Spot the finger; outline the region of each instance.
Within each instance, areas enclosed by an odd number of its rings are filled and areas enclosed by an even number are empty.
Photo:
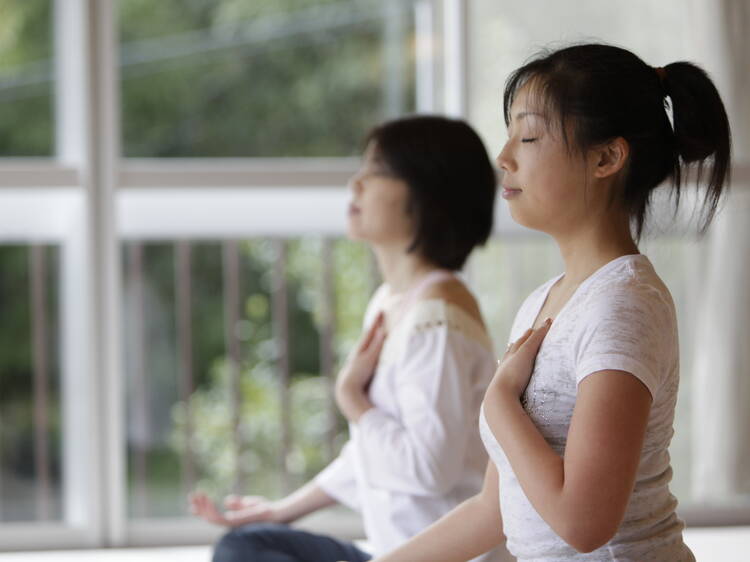
[[[230,494],[225,497],[223,501],[225,508],[231,509],[235,509],[244,505],[243,501],[243,497],[236,494]]]
[[[206,508],[204,513],[206,518],[215,523],[224,525],[227,524],[227,521],[212,501],[207,499],[206,504]]]
[[[204,515],[204,519],[214,524],[227,527],[227,526],[231,526],[230,522],[218,511],[212,511]]]
[[[532,334],[534,329],[529,328],[514,342],[511,345],[508,351],[510,353],[515,353],[528,339]]]
[[[188,502],[191,513],[198,513],[200,505],[199,494],[193,493],[188,495]]]
[[[205,510],[202,506],[201,504],[192,504],[190,507],[190,512],[196,516],[205,517]]]
[[[191,501],[191,506],[197,514],[202,514],[203,511],[204,501],[203,502],[204,495],[200,493],[195,494]]]
[[[212,511],[218,511],[218,508],[217,508],[215,503],[207,496],[205,496],[203,501],[205,506],[207,510]]]
[[[267,501],[265,497],[259,496],[245,496],[241,498],[241,501],[235,509],[243,509],[256,508],[258,505]]]
[[[227,523],[232,526],[238,526],[256,522],[262,518],[258,516],[257,510],[243,510],[228,512],[225,516]]]
[[[526,340],[521,347],[524,353],[529,353],[533,355],[536,355],[543,340],[552,324],[552,320],[548,317],[544,324],[534,331]]]
[[[196,501],[194,508],[194,513],[199,516],[207,520],[210,520],[210,512],[207,506],[205,497],[199,497]]]
[[[258,503],[267,501],[267,498],[263,496],[251,495],[253,496],[245,496],[243,497],[243,501],[247,504],[251,504],[253,505]]]
[[[210,516],[215,509],[211,500],[204,494],[200,499],[199,508],[201,513],[205,516]]]
[[[362,340],[360,347],[361,350],[364,350],[368,348],[377,331],[378,330],[384,316],[382,312],[379,312],[375,319],[366,332]]]
[[[387,334],[384,326],[381,327],[374,336],[367,351],[368,355],[373,359],[377,361],[383,346],[386,339]]]
[[[375,320],[372,325],[367,332],[362,342],[359,347],[360,351],[366,351],[380,329],[383,323],[384,319],[384,314],[381,310],[378,314]]]

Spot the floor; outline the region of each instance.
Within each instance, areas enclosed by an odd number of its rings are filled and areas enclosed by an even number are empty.
[[[208,562],[210,558],[210,546],[188,547],[73,551],[10,553],[0,553],[0,562],[172,562]],[[687,531],[684,538],[695,554],[698,562],[747,562],[750,558],[750,527],[732,527],[728,528],[694,528]]]

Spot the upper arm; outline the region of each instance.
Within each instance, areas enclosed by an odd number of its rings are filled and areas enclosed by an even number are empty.
[[[436,325],[410,334],[407,344],[407,351],[398,362],[392,385],[396,413],[389,413],[377,408],[369,409],[355,425],[358,437],[355,441],[364,458],[370,484],[389,489],[407,490],[413,494],[443,494],[455,486],[466,470],[466,448],[474,443],[469,437],[477,431],[474,413],[478,409],[480,396],[466,372],[471,360],[471,350],[461,338],[457,338],[445,325]]]
[[[396,397],[404,425],[424,455],[430,456],[442,471],[452,472],[451,467],[459,468],[463,461],[462,451],[468,441],[468,434],[476,430],[472,410],[477,406],[477,395],[466,369],[472,368],[473,361],[466,344],[446,327],[430,328],[412,336],[410,352],[400,367]]]
[[[643,446],[652,400],[649,390],[639,379],[627,372],[609,370],[593,373],[581,381],[568,435],[564,459],[564,493],[573,513],[577,515],[571,523],[579,529],[587,529],[587,540],[603,544],[613,536],[620,524],[632,492]],[[591,536],[591,528],[596,530],[600,537]],[[570,534],[577,535],[577,529],[572,529]]]
[[[575,377],[577,393],[565,449],[563,498],[572,516],[565,522],[567,534],[580,544],[594,546],[604,544],[614,535],[622,520],[632,493],[645,439],[652,402],[659,395],[665,379],[673,370],[677,349],[674,311],[667,297],[652,284],[623,282],[596,293],[587,301],[585,316],[581,321],[584,327],[575,337]]]
[[[574,337],[575,377],[579,388],[588,375],[601,371],[623,371],[629,373],[641,381],[653,397],[657,397],[666,375],[672,371],[677,360],[678,350],[676,320],[673,305],[654,287],[646,284],[622,283],[592,296],[586,303],[585,317],[581,321],[584,327]]]

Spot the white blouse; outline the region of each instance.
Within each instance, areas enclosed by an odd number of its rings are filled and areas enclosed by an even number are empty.
[[[374,406],[350,426],[350,438],[337,458],[317,476],[315,481],[327,494],[362,514],[367,537],[376,555],[387,553],[481,490],[487,459],[478,431],[478,412],[485,390],[494,372],[496,361],[491,342],[483,327],[462,309],[443,300],[416,300],[389,331],[369,393]],[[398,295],[391,296],[384,284],[371,299],[365,318],[365,329],[371,325],[380,309],[385,310],[387,323],[396,317],[400,300]]]

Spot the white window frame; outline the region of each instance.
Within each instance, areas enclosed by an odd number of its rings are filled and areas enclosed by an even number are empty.
[[[56,158],[50,161],[28,159],[0,160],[0,235],[2,239],[45,240],[62,245],[63,410],[65,511],[63,523],[0,524],[0,543],[6,549],[25,549],[204,543],[215,537],[218,530],[194,519],[132,520],[127,517],[126,494],[125,412],[121,340],[119,247],[123,240],[151,237],[249,237],[277,234],[345,234],[344,209],[348,196],[343,187],[358,165],[352,158],[270,159],[121,159],[120,142],[116,0],[55,0],[56,108]],[[467,0],[419,0],[414,8],[417,25],[417,110],[465,117],[469,68]],[[727,524],[750,521],[749,509],[685,511],[695,523]],[[523,231],[509,219],[507,208],[498,201],[496,231],[504,235],[518,235]],[[747,167],[735,170],[735,176],[750,177]],[[333,525],[323,517],[321,525]]]
[[[0,160],[0,196],[5,204],[0,209],[0,234],[4,240],[42,240],[60,244],[63,264],[61,294],[64,506],[62,522],[1,524],[0,543],[7,549],[26,549],[168,544],[209,541],[217,530],[194,520],[128,520],[126,502],[125,411],[121,340],[119,247],[122,240],[147,236],[248,237],[266,234],[345,233],[342,210],[347,197],[344,187],[358,165],[356,158],[266,159],[121,159],[116,0],[54,0],[56,151],[54,159]],[[418,112],[442,112],[445,97],[451,98],[456,69],[445,65],[442,60],[461,60],[452,55],[454,47],[440,39],[453,33],[452,23],[444,22],[442,15],[461,2],[438,0],[416,1]],[[222,220],[201,220],[198,206],[209,205]],[[287,217],[280,225],[268,218]],[[302,202],[295,211],[293,201]]]

